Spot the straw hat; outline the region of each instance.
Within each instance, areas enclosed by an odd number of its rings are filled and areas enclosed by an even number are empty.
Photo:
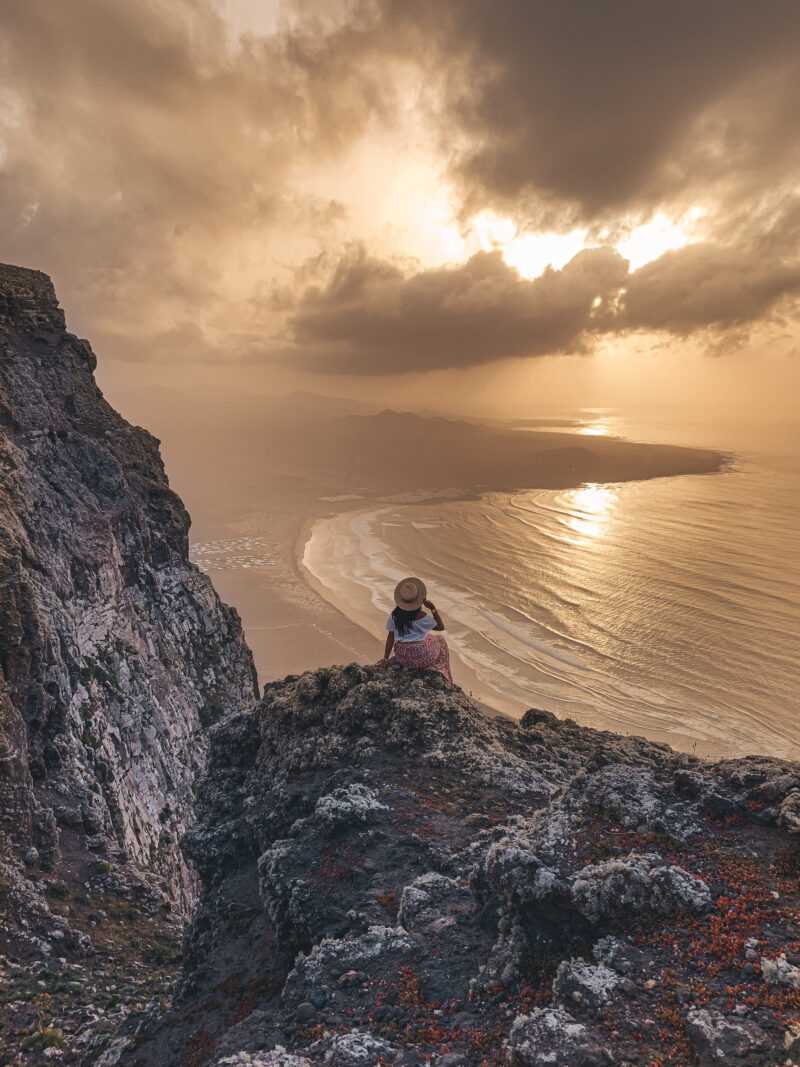
[[[425,584],[417,577],[408,577],[399,582],[394,592],[394,599],[397,606],[405,611],[414,611],[421,607],[427,595]]]

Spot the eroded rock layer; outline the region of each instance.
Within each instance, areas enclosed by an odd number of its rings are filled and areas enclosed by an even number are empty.
[[[208,579],[188,561],[189,516],[165,477],[157,441],[144,430],[130,425],[110,407],[94,381],[95,358],[88,343],[68,332],[50,280],[39,272],[0,265],[0,827],[5,843],[0,852],[7,861],[24,863],[34,890],[40,874],[76,870],[75,859],[84,854],[156,874],[173,905],[185,909],[193,895],[193,877],[177,844],[191,814],[193,780],[204,764],[206,728],[223,715],[253,702],[256,695],[254,669],[237,614],[219,601]],[[26,880],[9,873],[2,886],[9,922],[24,893]]]
[[[199,823],[184,840],[201,873],[204,891],[188,935],[182,980],[172,1010],[131,1019],[117,1036],[113,1062],[128,1067],[208,1065],[212,1067],[287,1067],[381,1065],[572,1067],[790,1063],[800,1031],[800,942],[796,821],[800,765],[760,758],[708,763],[653,742],[594,731],[532,709],[519,724],[487,717],[458,689],[447,688],[438,674],[355,666],[325,669],[269,685],[256,712],[233,715],[211,728],[209,769],[199,792]]]

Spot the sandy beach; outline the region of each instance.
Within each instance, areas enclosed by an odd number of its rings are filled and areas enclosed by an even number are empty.
[[[452,490],[439,493],[402,493],[368,502],[356,494],[343,494],[336,499],[320,498],[306,501],[304,514],[298,514],[293,500],[290,508],[278,504],[274,511],[207,528],[193,544],[192,558],[209,572],[221,597],[240,612],[262,685],[269,680],[331,664],[373,663],[382,656],[385,614],[356,594],[357,607],[351,603],[353,598],[342,586],[334,595],[305,563],[306,549],[318,524],[336,517],[348,521],[385,506],[439,499],[472,499],[473,495]],[[466,666],[458,677],[465,682],[470,678]]]
[[[229,536],[217,537],[214,543],[238,543],[241,539],[268,532],[272,552],[269,564],[240,557],[238,562],[221,559],[207,568],[221,597],[238,610],[242,618],[247,641],[253,651],[261,683],[290,674],[296,674],[325,664],[374,661],[380,657],[380,645],[375,639],[320,596],[303,574],[298,563],[298,544],[303,543],[315,520],[280,513],[267,516],[252,516],[224,532]]]

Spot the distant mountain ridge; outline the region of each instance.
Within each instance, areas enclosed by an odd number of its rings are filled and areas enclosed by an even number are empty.
[[[534,420],[535,425],[466,418],[417,410],[402,410],[301,391],[279,395],[246,397],[223,388],[211,394],[188,389],[185,395],[157,390],[138,402],[149,423],[162,427],[169,467],[175,482],[190,501],[202,527],[238,520],[244,514],[268,511],[278,497],[295,495],[292,506],[302,507],[301,501],[356,491],[379,496],[412,491],[459,490],[464,493],[541,488],[569,488],[588,482],[613,482],[720,470],[727,458],[718,452],[581,435],[557,420]]]

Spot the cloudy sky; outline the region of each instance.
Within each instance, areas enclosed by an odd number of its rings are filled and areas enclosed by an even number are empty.
[[[91,337],[112,394],[182,384],[259,393],[298,387],[398,401],[521,414],[544,404],[735,398],[786,408],[797,383],[797,312],[800,293],[800,4],[793,0],[501,0],[0,0],[0,260],[41,268],[53,275],[73,329]]]

